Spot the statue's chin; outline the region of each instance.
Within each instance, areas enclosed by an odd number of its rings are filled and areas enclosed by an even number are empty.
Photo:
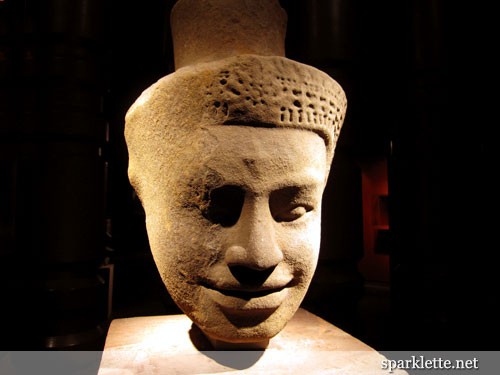
[[[219,350],[226,351],[237,350],[255,350],[260,351],[265,350],[268,346],[271,338],[263,337],[246,337],[244,338],[231,336],[231,337],[217,335],[205,332],[194,323],[193,323],[189,332],[189,337],[192,343],[198,350],[202,351]]]
[[[284,327],[288,319],[277,311],[266,316],[249,314],[246,316],[241,316],[236,319],[233,317],[228,318],[225,314],[221,314],[219,324],[203,326],[198,325],[199,329],[212,345],[215,349],[227,348],[229,351],[231,348],[245,350],[246,347],[248,350],[255,349],[266,349],[270,339],[278,334]],[[195,326],[198,323],[194,321]]]

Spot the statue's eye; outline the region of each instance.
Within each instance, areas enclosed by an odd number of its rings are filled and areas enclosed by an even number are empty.
[[[240,216],[244,201],[245,193],[240,186],[227,185],[211,190],[209,194],[209,200],[206,208],[202,210],[202,215],[213,223],[222,225],[224,227],[229,227],[236,224]]]
[[[274,191],[271,193],[269,202],[271,214],[276,222],[291,222],[299,219],[308,212],[313,210],[314,208],[312,204],[307,203],[307,199],[302,196],[306,195],[299,187],[288,187]]]
[[[282,221],[287,222],[294,221],[300,218],[313,208],[302,206],[297,206],[295,207],[291,207],[288,209],[286,209],[276,215],[275,220],[278,221]]]

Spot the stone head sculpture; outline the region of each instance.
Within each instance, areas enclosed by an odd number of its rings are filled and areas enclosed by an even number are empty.
[[[311,280],[317,263],[320,241],[321,200],[346,108],[345,94],[337,82],[317,69],[284,58],[286,15],[276,0],[180,0],[174,7],[171,17],[174,45],[176,72],[163,78],[143,92],[127,113],[125,133],[129,152],[129,177],[145,209],[147,229],[152,252],[162,278],[173,299],[184,312],[209,338],[234,343],[265,341],[278,333],[299,307]]]

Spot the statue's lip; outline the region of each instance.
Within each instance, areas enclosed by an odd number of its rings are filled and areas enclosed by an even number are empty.
[[[247,314],[248,313],[253,314],[259,311],[267,314],[271,313],[279,307],[285,300],[289,290],[288,284],[277,287],[269,288],[245,288],[241,287],[237,288],[229,288],[227,289],[214,287],[208,284],[204,284],[203,286],[207,294],[220,308],[229,313]]]
[[[229,285],[224,285],[220,287],[216,287],[208,283],[203,282],[199,284],[208,289],[214,290],[226,296],[240,298],[245,300],[249,300],[253,298],[257,298],[266,296],[273,293],[279,292],[286,288],[291,286],[291,281],[286,284],[278,286],[274,285],[263,286],[259,287],[249,287]]]
[[[281,286],[269,286],[257,288],[253,287],[253,288],[237,286],[229,285],[218,288],[207,283],[203,283],[199,284],[206,288],[218,291],[226,296],[235,297],[245,299],[257,298],[266,296],[273,293],[280,292],[291,284],[291,280],[289,283]]]

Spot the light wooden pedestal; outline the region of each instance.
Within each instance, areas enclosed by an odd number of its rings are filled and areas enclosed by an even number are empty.
[[[303,309],[299,309],[295,315],[288,323],[284,330],[271,340],[268,348],[264,351],[199,351],[189,337],[195,337],[191,321],[184,315],[141,317],[114,320],[110,326],[98,375],[165,374],[336,374],[385,374],[381,367],[383,356],[370,347],[331,324]],[[403,374],[396,371],[392,374]]]

